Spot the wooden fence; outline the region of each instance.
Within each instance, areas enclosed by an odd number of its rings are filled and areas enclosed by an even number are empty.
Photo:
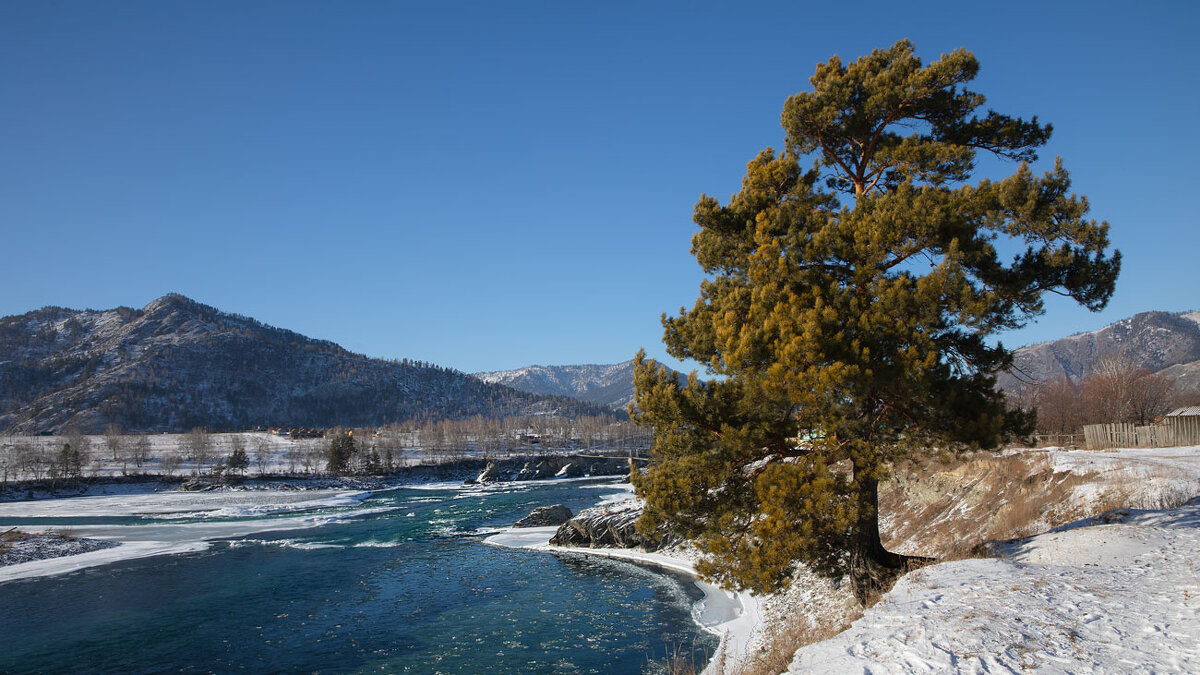
[[[1131,423],[1120,423],[1087,425],[1083,428],[1086,446],[1090,449],[1121,448],[1169,447],[1195,445],[1200,445],[1200,417],[1194,416],[1165,417],[1158,425],[1138,426]]]

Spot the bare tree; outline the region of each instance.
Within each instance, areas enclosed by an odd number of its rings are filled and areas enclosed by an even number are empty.
[[[1200,406],[1200,389],[1188,389],[1190,390],[1177,391],[1173,394],[1171,404],[1172,409],[1184,407]]]
[[[301,462],[304,468],[305,474],[312,474],[315,468],[322,465],[325,453],[323,449],[312,444],[306,444],[302,446],[301,455]]]
[[[1171,396],[1174,382],[1169,378],[1159,373],[1152,373],[1145,369],[1140,369],[1135,375],[1129,386],[1129,407],[1128,414],[1129,420],[1143,426],[1150,424],[1170,410]]]
[[[292,440],[289,444],[286,454],[286,458],[288,463],[288,474],[295,474],[302,455],[301,448],[299,441]]]
[[[195,461],[199,472],[203,472],[205,466],[212,457],[213,449],[212,439],[204,427],[195,427],[184,436],[183,446],[186,454]]]
[[[150,440],[146,434],[139,434],[133,442],[132,447],[132,455],[135,465],[140,468],[149,458],[150,448]]]
[[[36,480],[41,480],[41,457],[34,445],[26,441],[17,441],[12,448],[12,454],[18,475],[23,475]]]
[[[1052,380],[1038,384],[1033,397],[1033,402],[1037,410],[1037,431],[1046,434],[1074,434],[1083,422],[1079,387],[1064,375]]]
[[[66,441],[58,454],[58,463],[64,476],[73,477],[82,476],[84,469],[91,463],[91,451],[92,443],[90,438],[82,433],[78,428],[72,428],[67,432]]]
[[[110,424],[105,428],[104,439],[106,447],[110,453],[114,462],[119,460],[119,455],[124,445],[124,439],[120,427],[115,424]]]
[[[246,452],[246,440],[241,433],[233,433],[227,435],[229,440],[230,454],[232,454],[240,450],[243,454]]]
[[[1129,422],[1142,425],[1149,424],[1157,417],[1167,412],[1171,401],[1172,381],[1164,376],[1139,367],[1126,357],[1108,357],[1099,362],[1094,372],[1083,380],[1080,387],[1083,415],[1087,423]]]
[[[265,438],[259,437],[255,439],[254,460],[260,477],[266,473],[265,469],[270,459],[271,451],[269,441]]]

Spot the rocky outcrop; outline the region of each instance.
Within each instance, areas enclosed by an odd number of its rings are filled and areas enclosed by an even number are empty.
[[[511,480],[517,481],[538,480],[560,477],[609,476],[618,476],[628,474],[628,460],[623,458],[592,458],[575,455],[547,455],[545,456],[499,459],[488,462],[486,468],[475,478],[474,482],[483,483]]]
[[[581,462],[577,461],[573,461],[566,464],[555,474],[555,477],[582,477],[586,474],[587,467]]]
[[[479,483],[488,483],[500,481],[504,479],[501,471],[497,465],[493,462],[489,462],[483,471],[480,472],[475,480]]]
[[[513,525],[518,528],[533,527],[543,527],[561,525],[571,519],[573,515],[570,509],[560,504],[535,508],[527,517],[521,519]]]
[[[534,480],[554,477],[559,469],[558,463],[553,463],[548,459],[542,459],[535,462],[527,462],[513,480],[521,481],[524,480]]]
[[[218,486],[211,482],[197,478],[187,481],[179,486],[179,490],[196,492],[205,491],[211,491],[216,490]]]
[[[664,534],[651,538],[637,532],[635,525],[642,512],[642,503],[637,500],[630,500],[613,505],[593,507],[582,511],[561,526],[549,542],[554,545],[595,548],[607,547],[628,548],[640,548],[651,551],[680,542],[679,538],[673,535]]]
[[[31,534],[10,530],[0,537],[0,566],[4,566],[33,561],[79,554],[118,546],[119,543],[105,540],[76,538],[53,533]]]

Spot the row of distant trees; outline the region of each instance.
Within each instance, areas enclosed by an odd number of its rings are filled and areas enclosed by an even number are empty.
[[[614,416],[585,416],[573,419],[551,416],[513,417],[499,420],[478,416],[469,419],[360,429],[338,428],[327,431],[325,437],[283,441],[265,434],[211,433],[199,426],[166,442],[146,434],[126,434],[113,424],[100,436],[87,436],[75,430],[54,438],[19,436],[0,437],[0,486],[14,480],[58,481],[84,478],[104,473],[223,477],[276,474],[311,475],[323,473],[350,474],[390,474],[410,460],[423,461],[458,458],[470,454],[494,455],[527,452],[585,451],[596,452],[641,451],[649,446],[651,431]]]
[[[22,476],[36,480],[49,480],[52,485],[84,477],[86,471],[92,459],[92,444],[90,438],[74,430],[66,436],[62,443],[48,446],[26,442],[18,442],[7,448],[7,452],[0,453],[0,485],[7,485],[8,481]]]
[[[432,457],[457,458],[471,453],[489,455],[529,452],[615,452],[642,451],[649,447],[652,431],[611,416],[583,416],[571,419],[551,416],[517,417],[498,419],[477,416],[466,420],[443,420],[412,427],[390,426],[378,431],[337,428],[328,432],[325,469],[330,474],[374,474],[389,473],[400,467],[397,461],[399,451],[405,447],[420,448]]]
[[[463,420],[442,420],[423,424],[415,429],[421,447],[433,452],[456,454],[475,452],[487,454],[521,452],[534,448],[546,451],[580,450],[585,451],[616,451],[643,450],[649,447],[652,431],[635,425],[628,420],[609,416],[581,416],[570,419],[554,416],[512,417],[499,419],[477,416]]]
[[[107,463],[120,464],[120,474],[159,473],[173,476],[185,462],[191,462],[196,473],[223,472],[227,469],[244,474],[251,465],[252,456],[247,450],[245,437],[235,434],[227,435],[227,447],[218,447],[213,435],[199,428],[181,436],[176,447],[159,449],[155,457],[150,435],[141,434],[124,435],[114,426],[110,426],[104,435],[99,437],[85,435],[77,430],[71,430],[51,443],[35,437],[15,437],[0,445],[0,483],[6,484],[10,480],[32,479],[36,481],[49,480],[53,484],[63,480],[73,480],[96,476]],[[271,453],[270,445],[260,438],[253,458],[265,467]],[[154,468],[147,465],[157,463]]]
[[[1078,434],[1084,425],[1124,422],[1147,426],[1177,406],[1200,404],[1200,392],[1176,392],[1174,379],[1138,366],[1126,358],[1112,357],[1101,360],[1092,373],[1077,381],[1063,376],[1040,383],[1027,392],[1025,403],[1036,407],[1038,414],[1037,432],[1044,434]]]

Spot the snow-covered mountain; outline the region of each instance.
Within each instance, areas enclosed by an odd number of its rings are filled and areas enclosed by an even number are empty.
[[[1194,379],[1200,374],[1200,312],[1178,313],[1150,311],[1121,320],[1095,331],[1081,333],[1053,341],[1031,345],[1015,350],[1013,374],[1002,375],[999,379],[1000,386],[1007,389],[1019,388],[1023,382],[1040,382],[1064,376],[1077,380],[1089,375],[1101,360],[1107,357],[1123,357],[1138,367],[1176,377],[1186,375]]]
[[[603,365],[532,366],[514,370],[474,373],[475,377],[487,383],[500,384],[522,391],[542,395],[565,396],[607,407],[614,410],[624,411],[634,397],[633,378],[634,361],[630,360],[622,363]]]
[[[1182,313],[1150,311],[1116,322],[1096,331],[1081,333],[1053,341],[1031,345],[1014,350],[1014,372],[1001,374],[997,380],[1003,389],[1017,390],[1033,382],[1040,382],[1064,376],[1077,380],[1090,374],[1102,359],[1112,356],[1125,357],[1135,366],[1161,373],[1176,380],[1178,391],[1200,390],[1200,312]],[[569,397],[623,411],[633,399],[633,360],[605,365],[529,366],[521,369],[474,373],[483,382],[500,384],[530,393]]]
[[[368,426],[411,420],[558,412],[566,415],[602,413],[604,409],[564,398],[548,398],[481,381],[456,371],[426,363],[374,359],[347,351],[332,342],[315,340],[171,294],[138,309],[78,310],[50,307],[0,319],[0,429],[32,433],[78,427],[85,431],[100,431],[112,422],[129,431],[183,431],[198,425],[220,430],[273,426],[327,427],[337,425]]]

